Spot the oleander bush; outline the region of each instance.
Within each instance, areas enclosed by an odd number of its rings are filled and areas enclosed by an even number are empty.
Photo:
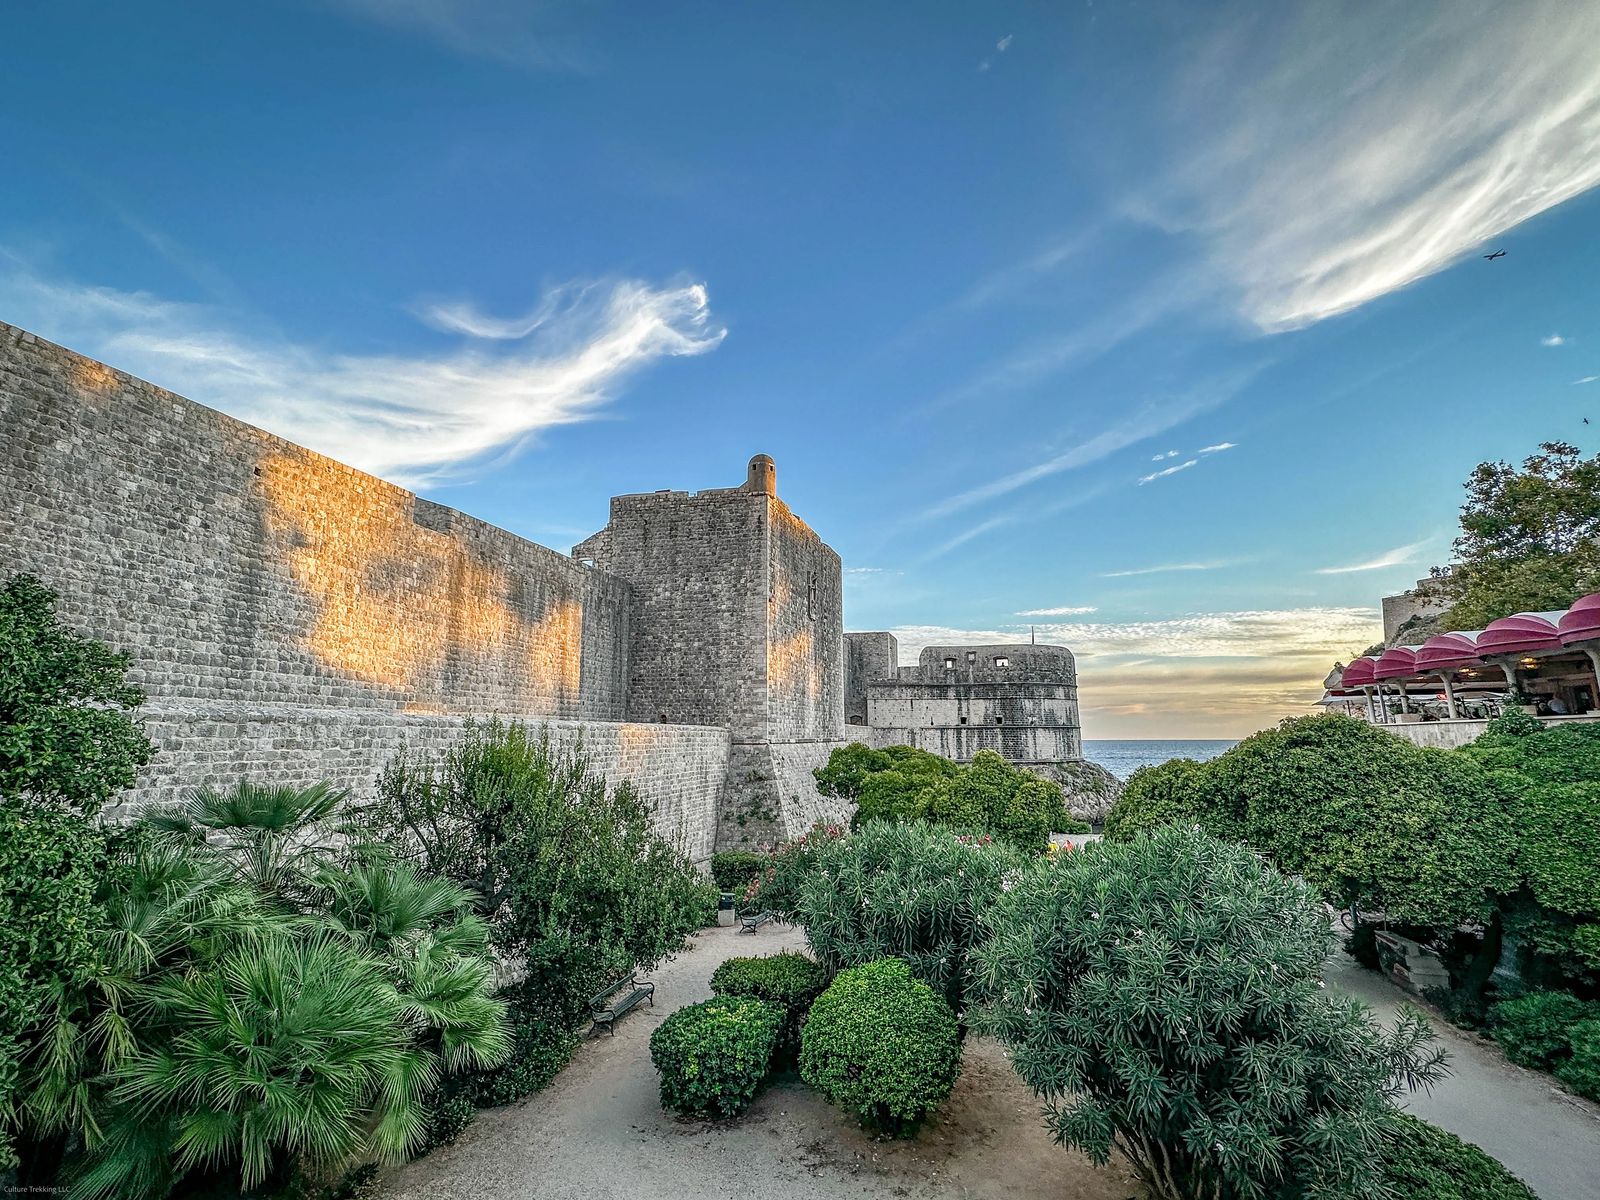
[[[781,1066],[791,1065],[798,1057],[802,1027],[811,1006],[828,984],[828,971],[821,963],[801,953],[787,951],[771,956],[730,958],[717,967],[710,979],[711,990],[715,996],[748,996],[778,1005],[784,1010],[784,1020],[775,1054],[775,1062]]]
[[[1096,843],[1030,869],[997,898],[988,920],[994,932],[974,950],[976,984],[984,998],[978,1025],[1004,1042],[1019,1073],[1041,1100],[1046,1122],[1059,1139],[1103,1165],[1119,1149],[1158,1200],[1219,1196],[1377,1196],[1384,1145],[1396,1132],[1395,1095],[1441,1076],[1442,1051],[1428,1047],[1431,1034],[1420,1012],[1406,1007],[1393,1032],[1379,1027],[1359,1001],[1324,990],[1320,972],[1334,941],[1323,905],[1306,881],[1286,877],[1249,849],[1188,827],[1167,826],[1127,843]]]
[[[1509,1059],[1523,1066],[1550,1071],[1571,1055],[1571,1035],[1575,1026],[1584,1021],[1600,1018],[1600,1003],[1582,1000],[1568,992],[1540,991],[1498,1003],[1491,1008],[1489,1016],[1490,1031]]]
[[[857,1116],[868,1127],[893,1136],[911,1136],[926,1117],[952,1090],[960,1068],[960,1046],[954,1013],[941,997],[914,976],[902,960],[889,958],[846,969],[814,1003],[803,1032],[800,1065],[802,1078],[836,1104]]]
[[[711,859],[711,874],[720,890],[738,896],[744,892],[752,879],[760,875],[767,865],[769,856],[758,852],[741,850],[717,852]]]
[[[1394,1118],[1395,1128],[1382,1154],[1382,1180],[1395,1200],[1538,1200],[1533,1190],[1480,1148],[1409,1114],[1397,1113]]]
[[[804,928],[811,947],[826,966],[835,971],[891,956],[904,960],[914,976],[935,989],[959,1015],[966,1009],[969,978],[968,959],[975,941],[986,931],[981,917],[1032,859],[1007,845],[984,838],[966,836],[920,821],[897,823],[875,821],[817,848],[799,890],[792,919]]]
[[[741,907],[746,911],[768,909],[787,920],[793,920],[801,886],[811,874],[817,857],[826,847],[844,837],[847,831],[843,825],[818,822],[802,837],[779,845],[773,851],[764,870],[748,884],[743,895]]]
[[[706,1002],[685,1006],[672,1013],[653,1033],[650,1040],[651,1060],[658,1072],[661,1105],[684,1113],[726,1117],[736,1116],[748,1108],[768,1072],[785,1018],[783,1006],[748,996],[718,996]]]

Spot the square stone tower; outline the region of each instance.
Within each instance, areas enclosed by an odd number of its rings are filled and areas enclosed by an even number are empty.
[[[810,825],[806,808],[816,791],[810,772],[844,736],[842,578],[840,558],[777,497],[773,459],[760,454],[751,460],[743,486],[692,493],[668,491],[613,497],[607,527],[573,548],[573,556],[628,582],[634,593],[630,626],[627,720],[719,726],[729,729],[733,749],[717,844],[722,848],[774,840]]]

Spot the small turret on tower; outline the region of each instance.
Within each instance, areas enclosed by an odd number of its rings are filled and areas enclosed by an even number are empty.
[[[747,472],[747,478],[742,490],[776,497],[776,481],[774,460],[766,454],[758,454],[750,460]]]

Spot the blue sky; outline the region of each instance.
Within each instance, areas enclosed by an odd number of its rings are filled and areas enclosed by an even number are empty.
[[[1600,7],[1559,3],[1275,6],[1178,3],[685,5],[326,0],[222,6],[56,2],[10,12],[0,50],[0,317],[560,549],[602,526],[611,493],[735,484],[752,452],[776,457],[780,493],[846,560],[848,627],[896,629],[908,653],[930,640],[1051,639],[1078,650],[1087,736],[1237,736],[1310,703],[1330,662],[1376,640],[1376,602],[1446,557],[1465,474],[1483,458],[1519,459],[1550,437],[1596,449],[1580,419],[1600,405]]]

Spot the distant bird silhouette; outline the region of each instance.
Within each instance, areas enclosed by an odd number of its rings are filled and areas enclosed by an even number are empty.
[[[1587,417],[1582,418],[1582,422],[1584,425],[1588,425],[1591,423]]]
[[[1507,252],[1503,248],[1492,253],[1481,256],[1485,259],[1491,261],[1505,256]]]

